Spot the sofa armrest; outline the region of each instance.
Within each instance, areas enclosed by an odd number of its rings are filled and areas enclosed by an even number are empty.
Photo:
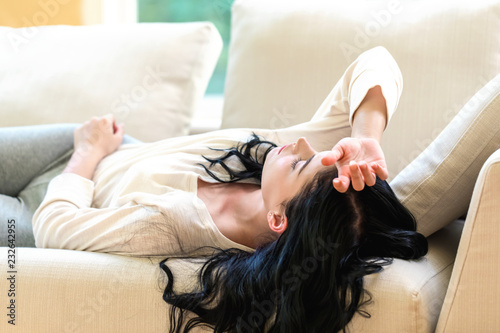
[[[483,165],[475,186],[459,247],[450,282],[438,323],[437,332],[497,332],[500,325],[500,288],[498,284],[498,278],[500,271],[500,150],[497,150]]]
[[[1,284],[0,301],[3,310],[0,325],[0,332],[59,332],[63,333],[86,332],[168,332],[169,324],[169,306],[161,299],[166,280],[158,265],[160,260],[130,257],[101,253],[51,249],[25,248],[16,248],[16,256],[15,273],[8,273],[13,270],[8,266],[7,258],[9,247],[0,247]],[[189,274],[190,270],[186,263],[173,261],[169,265],[177,272]],[[7,309],[13,300],[13,310]],[[15,326],[7,322],[14,319]],[[9,296],[9,290],[16,294]],[[5,280],[11,276],[15,277],[10,280]],[[181,276],[177,281],[184,281]]]

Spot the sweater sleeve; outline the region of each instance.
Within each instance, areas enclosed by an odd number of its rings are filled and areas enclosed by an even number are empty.
[[[72,173],[64,173],[54,178],[49,184],[45,198],[33,216],[33,231],[37,247],[118,253],[134,254],[135,250],[126,248],[133,226],[135,221],[142,221],[152,220],[161,214],[134,203],[124,206],[98,209],[91,207],[94,189],[94,182]]]
[[[355,112],[370,89],[376,86],[380,86],[387,104],[387,119],[390,120],[397,107],[403,86],[403,82],[401,72],[396,62],[389,52],[384,47],[376,47],[361,54],[347,69],[316,112],[310,121],[286,128],[275,130],[277,144],[285,144],[294,142],[300,137],[306,137],[316,150],[329,150],[341,139],[351,135],[352,120]]]
[[[387,119],[390,120],[396,109],[403,89],[403,80],[401,72],[396,62],[390,53],[384,48],[379,46],[364,52],[347,68],[344,74],[316,112],[312,119],[312,121],[342,113],[349,116],[349,124],[352,126],[353,115],[370,89],[376,86],[380,86],[387,105]]]

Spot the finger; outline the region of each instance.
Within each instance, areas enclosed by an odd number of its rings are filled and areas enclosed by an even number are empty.
[[[102,123],[106,129],[106,130],[110,130],[113,134],[115,131],[115,118],[113,114],[107,114],[101,117],[102,121]]]
[[[102,117],[103,118],[111,122],[114,122],[115,121],[114,114],[110,113],[107,114]]]
[[[386,167],[383,167],[378,164],[379,163],[374,162],[373,164],[372,162],[372,168],[377,176],[382,180],[386,180],[388,177],[388,171]]]
[[[376,181],[376,178],[375,173],[374,173],[371,171],[366,163],[367,162],[361,161],[363,162],[359,162],[359,167],[361,171],[361,173],[364,179],[364,182],[367,186],[371,186],[375,185]]]
[[[117,124],[117,131],[113,134],[112,138],[112,142],[114,142],[116,146],[115,149],[116,149],[123,143],[124,131],[124,126],[123,124],[119,124],[118,126]]]
[[[349,182],[349,178],[344,176],[340,176],[339,178],[335,178],[333,181],[333,185],[336,190],[341,193],[345,193],[348,190],[350,181]]]
[[[122,124],[116,125],[114,122],[114,126],[116,129],[114,132],[114,134],[117,136],[121,136],[121,138],[124,134],[124,124]]]
[[[344,154],[344,152],[341,146],[337,145],[332,148],[332,150],[326,156],[321,159],[321,163],[326,166],[332,165],[336,163],[337,161],[341,159]]]
[[[351,180],[352,186],[354,190],[359,191],[363,190],[365,184],[360,170],[358,165],[355,161],[351,161],[349,167],[349,169],[351,173]]]

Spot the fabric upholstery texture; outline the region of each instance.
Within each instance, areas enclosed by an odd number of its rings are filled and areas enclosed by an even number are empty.
[[[161,299],[166,280],[158,265],[161,258],[140,258],[101,253],[51,249],[17,248],[17,274],[16,287],[17,321],[16,326],[9,325],[6,320],[0,321],[1,332],[123,332],[168,332],[169,306]],[[408,332],[431,332],[435,326],[444,295],[456,252],[456,241],[444,241],[451,239],[456,239],[463,225],[458,222],[432,236],[429,241],[431,250],[425,258],[415,262],[396,260],[379,274],[366,277],[366,288],[373,294],[373,302],[363,308],[373,316],[370,320],[356,314],[351,324],[352,331],[395,333]],[[167,263],[174,273],[174,290],[179,291],[191,291],[197,284],[194,275],[201,266],[198,262],[182,259],[171,259]],[[7,272],[7,248],[0,248],[0,270]],[[8,303],[7,293],[1,293],[0,299],[3,305]],[[193,332],[206,332],[200,329]]]
[[[474,187],[475,182],[484,163],[500,146],[500,75],[498,75],[475,94],[432,143],[395,178],[390,184],[397,196],[403,203],[416,217],[419,231],[425,235],[429,235],[466,213]]]
[[[370,275],[364,278],[365,287],[373,295],[373,302],[362,308],[370,314],[371,318],[366,318],[357,313],[348,326],[351,332],[376,332],[393,333],[434,332],[445,296],[448,283],[451,275],[459,238],[463,227],[463,221],[458,220],[429,237],[429,252],[422,260],[408,261],[396,259],[379,274]]]
[[[148,23],[132,25],[99,25],[82,27],[74,26],[50,26],[23,28],[0,27],[0,126],[14,126],[56,123],[80,123],[96,116],[113,113],[118,121],[124,123],[128,134],[142,141],[153,141],[169,137],[188,134],[191,118],[203,95],[222,48],[222,40],[214,25],[208,22],[189,23]]]
[[[500,150],[497,150],[485,163],[477,180],[462,236],[453,271],[436,332],[496,332],[500,326],[500,300],[498,296],[498,277],[500,273],[500,242],[500,225],[499,221],[500,211],[499,199],[500,195]]]
[[[47,249],[18,248],[16,270],[16,325],[12,326],[3,319],[0,324],[1,332],[144,332],[144,323],[148,323],[147,332],[166,332],[168,309],[161,296],[159,269],[149,260],[108,254]],[[2,270],[6,271],[7,251],[0,251]],[[1,299],[6,305],[9,300],[6,293],[2,293]]]
[[[394,57],[403,72],[404,87],[399,106],[384,135],[383,144],[391,179],[424,150],[469,99],[482,87],[500,72],[500,40],[497,35],[500,30],[500,0],[487,0],[478,2],[445,0],[441,1],[424,0],[418,1],[372,0],[339,1],[321,0],[301,1],[295,0],[237,0],[233,6],[232,31],[222,127],[286,127],[309,119],[348,65],[359,53],[376,46],[384,46]]]

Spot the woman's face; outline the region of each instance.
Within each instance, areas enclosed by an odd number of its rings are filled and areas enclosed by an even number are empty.
[[[289,200],[297,194],[303,186],[313,179],[314,175],[323,168],[330,168],[333,166],[323,166],[321,160],[329,151],[319,152],[315,151],[310,145],[305,138],[300,138],[297,142],[280,147],[276,147],[268,154],[263,168],[261,188],[264,201],[267,210],[277,209],[285,200]]]

